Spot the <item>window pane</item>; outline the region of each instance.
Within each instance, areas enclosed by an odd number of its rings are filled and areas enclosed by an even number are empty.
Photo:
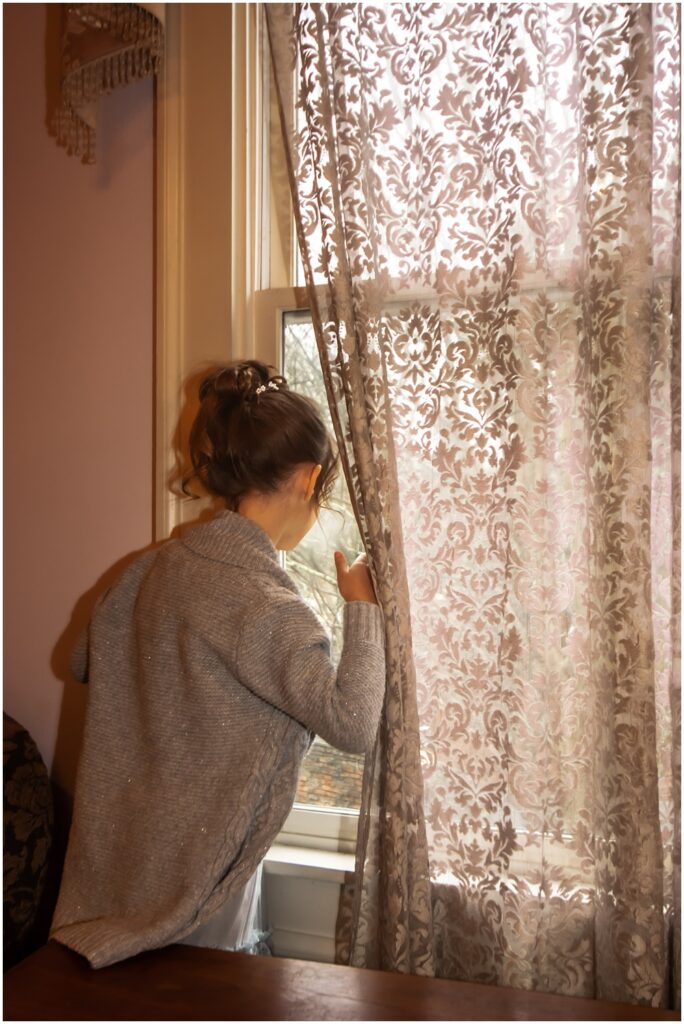
[[[350,561],[363,549],[343,477],[341,473],[336,483],[330,509],[321,510],[317,523],[296,549],[286,554],[286,568],[296,582],[303,596],[327,626],[331,635],[334,658],[338,658],[341,650],[343,601],[338,591],[333,560],[334,549],[341,549]],[[303,765],[297,799],[301,803],[348,808],[359,808],[364,757],[336,751],[318,737]],[[284,375],[292,389],[308,395],[319,403],[331,434],[332,428],[323,379],[310,316],[306,310],[284,313],[282,335],[283,343],[282,362]]]

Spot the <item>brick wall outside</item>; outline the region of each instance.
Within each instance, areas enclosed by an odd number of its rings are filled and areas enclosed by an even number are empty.
[[[319,805],[358,809],[360,803],[364,760],[362,755],[353,755],[336,750],[317,737],[302,765],[297,796],[297,802]]]

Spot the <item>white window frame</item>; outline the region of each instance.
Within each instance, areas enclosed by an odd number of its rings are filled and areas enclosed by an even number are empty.
[[[170,491],[168,481],[174,467],[177,426],[187,430],[188,412],[183,382],[204,363],[234,358],[257,358],[280,369],[282,317],[284,312],[306,308],[305,289],[290,287],[261,288],[266,272],[260,239],[271,238],[268,209],[258,202],[267,168],[264,123],[264,34],[261,4],[172,4],[167,7],[165,61],[157,82],[156,157],[156,274],[154,531],[156,540],[164,540],[197,517],[204,503],[187,501]],[[332,854],[346,855],[346,871],[355,848],[358,812],[296,805],[276,842],[284,849],[321,852],[321,870],[340,872],[329,865]],[[300,855],[308,870],[311,865],[311,852]],[[239,136],[246,144],[231,144]]]

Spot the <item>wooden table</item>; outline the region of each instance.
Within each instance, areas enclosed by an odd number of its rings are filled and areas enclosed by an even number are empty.
[[[95,972],[84,959],[52,941],[4,975],[4,1020],[465,1020],[679,1020],[678,1014],[628,1005],[573,998],[288,959],[253,956],[177,945],[148,953]]]

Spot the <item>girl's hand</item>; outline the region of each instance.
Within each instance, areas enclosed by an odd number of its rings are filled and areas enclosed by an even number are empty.
[[[345,601],[363,601],[378,604],[367,562],[367,555],[361,554],[349,567],[342,551],[336,551],[334,556],[339,590]]]

